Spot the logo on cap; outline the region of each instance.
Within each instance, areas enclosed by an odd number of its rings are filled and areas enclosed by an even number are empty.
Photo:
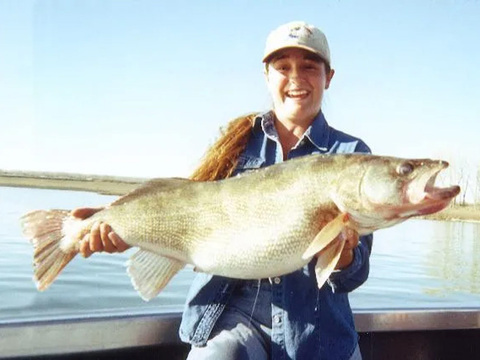
[[[311,30],[307,27],[303,25],[296,25],[298,26],[294,26],[289,29],[289,37],[294,38],[307,37],[311,37],[313,34]]]

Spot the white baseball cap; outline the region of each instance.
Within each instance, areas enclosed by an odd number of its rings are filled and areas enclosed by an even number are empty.
[[[330,67],[330,52],[326,36],[321,30],[314,26],[300,21],[295,21],[280,26],[271,32],[267,38],[263,59],[263,62],[267,62],[273,53],[285,48],[301,48],[312,52],[320,56]]]

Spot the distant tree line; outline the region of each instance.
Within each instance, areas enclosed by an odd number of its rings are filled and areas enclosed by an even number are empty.
[[[455,169],[456,170],[451,172],[451,176],[450,180],[452,184],[456,184],[461,187],[461,191],[459,195],[453,200],[453,205],[464,206],[462,205],[473,204],[480,207],[480,166],[476,167],[476,171],[468,171],[469,167],[467,166],[460,166]]]

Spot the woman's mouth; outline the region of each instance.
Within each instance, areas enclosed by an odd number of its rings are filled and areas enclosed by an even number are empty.
[[[290,90],[286,92],[286,96],[289,98],[294,99],[302,99],[308,96],[309,95],[309,91],[305,90]]]

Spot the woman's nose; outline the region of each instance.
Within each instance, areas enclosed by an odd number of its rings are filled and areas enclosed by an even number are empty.
[[[289,78],[292,80],[296,80],[301,79],[302,75],[300,67],[296,66],[292,66],[291,70],[289,74]]]

